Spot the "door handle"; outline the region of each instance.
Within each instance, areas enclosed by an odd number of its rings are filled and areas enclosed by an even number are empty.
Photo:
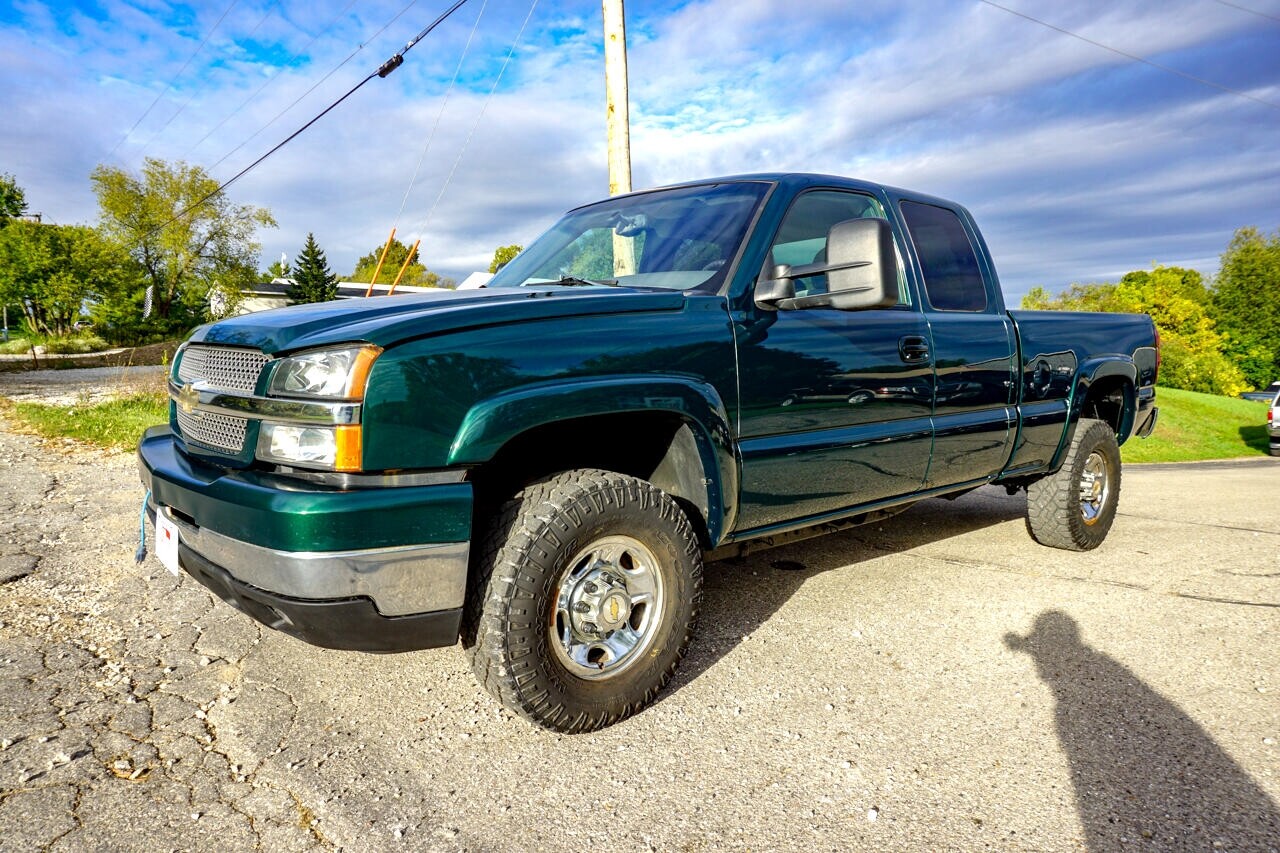
[[[927,362],[930,357],[928,341],[922,336],[905,336],[899,339],[899,351],[902,361],[913,364]]]

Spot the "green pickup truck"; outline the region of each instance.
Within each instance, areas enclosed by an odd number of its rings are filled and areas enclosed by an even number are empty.
[[[1152,431],[1160,343],[1150,318],[1139,315],[1006,311],[986,244],[966,209],[945,200],[866,182],[821,175],[767,174],[708,180],[621,196],[573,210],[499,272],[485,289],[331,302],[240,316],[202,327],[180,348],[169,381],[171,424],[145,432],[138,453],[159,558],[173,573],[185,571],[234,607],[271,627],[321,646],[382,653],[463,644],[482,683],[500,701],[541,726],[572,733],[606,726],[645,706],[667,682],[689,644],[698,613],[704,560],[882,518],[924,498],[953,495],[991,483],[1028,491],[1028,531],[1044,545],[1084,551],[1102,543],[1114,519],[1120,488],[1119,443]]]

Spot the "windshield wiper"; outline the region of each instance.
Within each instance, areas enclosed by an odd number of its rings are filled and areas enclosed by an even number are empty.
[[[557,283],[564,286],[618,286],[618,281],[613,279],[593,280],[572,276],[561,276]]]

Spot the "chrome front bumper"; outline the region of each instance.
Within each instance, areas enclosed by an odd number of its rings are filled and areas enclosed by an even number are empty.
[[[211,563],[223,568],[236,581],[276,595],[309,600],[332,600],[366,597],[372,600],[379,614],[387,617],[460,609],[465,597],[470,542],[445,543],[331,552],[289,552],[262,547],[192,525],[167,507],[158,508],[178,529],[183,545]]]

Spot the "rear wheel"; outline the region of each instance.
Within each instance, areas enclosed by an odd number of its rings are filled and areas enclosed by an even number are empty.
[[[1033,538],[1041,544],[1062,549],[1084,551],[1098,547],[1104,540],[1115,518],[1121,485],[1121,464],[1116,435],[1108,424],[1100,420],[1083,418],[1078,423],[1065,460],[1058,471],[1031,484],[1027,488],[1028,504],[1027,527]]]
[[[469,603],[464,637],[475,673],[487,690],[506,706],[541,726],[559,731],[580,732],[608,726],[647,705],[671,677],[693,634],[700,599],[702,572],[701,550],[686,515],[672,498],[645,481],[610,472],[577,469],[529,486],[503,508],[486,542]]]

